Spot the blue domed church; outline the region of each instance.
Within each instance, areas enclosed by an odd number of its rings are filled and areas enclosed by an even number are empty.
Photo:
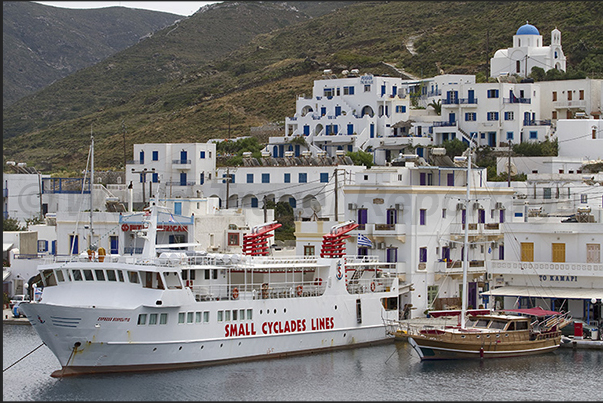
[[[541,67],[545,72],[551,69],[566,70],[566,59],[561,46],[561,32],[555,28],[551,33],[551,44],[548,46],[544,46],[542,37],[536,27],[526,22],[527,23],[519,28],[513,38],[513,48],[498,49],[490,60],[490,76],[493,77],[503,76],[516,74],[522,77],[527,77],[531,72],[532,67]]]

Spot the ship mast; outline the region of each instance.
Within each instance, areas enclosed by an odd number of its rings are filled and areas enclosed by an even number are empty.
[[[94,137],[92,134],[92,126],[91,129],[91,144],[90,148],[91,158],[90,184],[90,221],[89,228],[90,226],[89,245],[89,250],[95,251],[97,249],[93,244],[93,236],[94,232],[93,225],[93,198],[94,176]]]
[[[468,148],[467,165],[467,181],[465,205],[464,239],[463,246],[463,278],[462,297],[461,295],[462,303],[460,322],[461,329],[465,329],[465,324],[467,305],[467,290],[468,286],[467,282],[469,242],[468,244],[469,210],[470,198],[471,176],[471,143]]]

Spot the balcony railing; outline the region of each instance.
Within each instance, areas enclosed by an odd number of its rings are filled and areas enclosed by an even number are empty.
[[[191,164],[191,160],[190,159],[186,160],[180,159],[175,159],[177,160],[172,160],[172,164],[177,164],[182,165]]]
[[[438,122],[433,122],[433,127],[453,127],[457,125],[457,123],[456,121],[452,122],[448,121],[440,121]]]
[[[565,276],[562,281],[571,283],[573,281],[571,276],[580,277],[588,276],[591,277],[603,277],[603,263],[588,263],[566,262],[533,262],[511,261],[494,260],[489,263],[490,268],[489,271],[498,274],[516,274],[522,272],[529,273],[533,273],[537,272],[540,276],[558,276],[562,275],[566,276],[570,276],[568,280]]]
[[[510,98],[503,98],[503,102],[509,104],[531,104],[531,98],[523,98],[517,97],[514,97]]]
[[[167,183],[166,181],[166,186],[192,186],[196,184],[194,181],[188,181],[184,183],[179,181],[168,181]]]
[[[551,120],[546,119],[548,120],[524,120],[523,123],[524,126],[551,126]]]

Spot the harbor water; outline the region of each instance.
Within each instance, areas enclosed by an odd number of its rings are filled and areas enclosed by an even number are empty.
[[[564,349],[538,356],[479,361],[421,362],[408,343],[396,342],[376,346],[285,358],[173,371],[80,376],[58,379],[50,377],[51,373],[59,368],[58,361],[45,345],[27,355],[42,343],[30,325],[4,325],[3,330],[3,401],[235,401],[248,400],[271,401],[330,401],[426,401],[430,400],[463,401],[600,401],[603,394],[601,371],[603,364],[603,351]]]

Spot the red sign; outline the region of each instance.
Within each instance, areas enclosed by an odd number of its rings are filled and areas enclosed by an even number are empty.
[[[173,232],[188,232],[187,226],[183,225],[158,225],[158,230]],[[127,224],[123,223],[121,227],[123,232],[132,231],[136,231],[145,229],[144,224]]]

